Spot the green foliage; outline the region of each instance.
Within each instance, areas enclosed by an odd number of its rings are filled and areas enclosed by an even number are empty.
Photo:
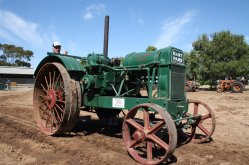
[[[154,46],[148,46],[146,50],[146,52],[149,51],[154,51],[158,49]]]
[[[18,47],[14,45],[6,44],[0,44],[0,54],[1,52],[0,59],[0,66],[22,66],[29,67],[32,65],[29,62],[33,56],[33,52],[29,50],[25,50],[21,47]]]
[[[232,33],[229,31],[220,31],[222,32],[217,32],[210,35],[204,34],[197,39],[197,40],[193,42],[193,49],[190,53],[186,53],[185,61],[187,68],[187,78],[192,78],[194,77],[203,84],[214,85],[218,79],[223,79],[226,77],[231,77],[235,79],[237,77],[243,76],[248,79],[249,77],[249,47],[245,40],[243,35],[230,34]]]

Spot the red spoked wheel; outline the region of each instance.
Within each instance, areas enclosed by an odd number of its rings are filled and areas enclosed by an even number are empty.
[[[79,115],[79,102],[77,86],[75,81],[71,79],[67,71],[62,64],[58,63],[48,63],[43,66],[39,71],[36,77],[34,88],[33,103],[34,104],[35,116],[37,123],[41,131],[48,135],[61,134],[71,130],[75,126],[77,119]]]
[[[200,119],[196,121],[198,122],[191,125],[193,126],[191,127],[187,130],[186,131],[187,134],[189,134],[189,142],[191,139],[191,142],[195,143],[199,143],[208,142],[210,139],[215,129],[216,122],[215,117],[215,115],[211,108],[209,106],[202,102],[197,100],[189,100],[189,105],[188,114],[191,116],[195,116],[200,115]]]
[[[130,155],[137,161],[142,164],[158,164],[169,158],[173,153],[176,147],[177,141],[177,133],[175,125],[173,120],[167,111],[160,106],[155,104],[149,103],[145,103],[136,106],[129,111],[124,119],[122,133],[125,146]]]

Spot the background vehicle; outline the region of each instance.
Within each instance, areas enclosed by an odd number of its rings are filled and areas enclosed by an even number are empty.
[[[10,90],[10,82],[11,81],[7,80],[0,79],[0,90]]]
[[[245,88],[245,86],[241,81],[237,80],[220,80],[218,81],[217,92],[219,92],[219,93],[224,91],[229,90],[235,93],[242,93]]]
[[[199,87],[200,87],[200,83],[195,81],[186,81],[185,87],[185,91],[190,92],[194,92],[198,91]]]

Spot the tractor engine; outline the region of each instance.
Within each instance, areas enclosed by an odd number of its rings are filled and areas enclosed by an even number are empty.
[[[133,70],[135,71],[130,71],[128,76],[129,76],[131,83],[139,82],[140,86],[138,87],[140,88],[144,86],[149,90],[149,85],[152,85],[152,87],[157,89],[157,97],[164,97],[172,99],[185,99],[184,91],[183,87],[185,78],[184,73],[185,75],[185,70],[183,58],[183,53],[181,50],[171,47],[166,48],[155,51],[152,51],[140,53],[133,53],[126,55],[123,61],[123,66],[129,68],[137,68]]]
[[[102,54],[89,54],[85,62],[86,73],[81,80],[81,84],[83,85],[84,89],[84,93],[87,95],[104,95],[102,96],[111,95],[109,96],[121,95],[124,97],[141,97],[141,89],[146,89],[147,96],[150,96],[151,91],[156,88],[157,92],[157,97],[165,97],[169,99],[177,100],[181,100],[185,99],[184,89],[185,79],[184,73],[185,69],[183,59],[183,52],[180,50],[172,47],[168,47],[155,51],[146,52],[138,53],[132,53],[125,56],[120,65],[118,59],[110,59]],[[114,65],[118,63],[119,65]]]

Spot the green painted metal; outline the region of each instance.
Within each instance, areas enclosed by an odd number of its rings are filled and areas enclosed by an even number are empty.
[[[139,104],[146,103],[153,103],[159,105],[164,108],[170,113],[173,119],[179,119],[184,116],[184,113],[186,113],[188,108],[188,102],[187,100],[183,100],[178,102],[161,98],[150,98],[152,99],[144,98],[138,98],[126,97],[106,96],[98,96],[90,97],[86,95],[82,95],[84,96],[83,98],[84,106],[91,107],[101,108],[114,109],[126,109],[128,110]]]
[[[86,90],[90,89],[94,87],[94,76],[92,75],[85,75],[82,80],[83,84],[82,82],[83,86],[83,88]]]
[[[100,64],[109,65],[110,63],[110,59],[106,57],[102,54],[96,54],[92,53],[94,54],[89,54],[87,57],[87,65],[90,66]]]
[[[168,47],[157,51],[128,54],[123,60],[123,63],[118,67],[111,67],[110,59],[102,55],[92,54],[88,56],[87,64],[85,66],[87,73],[82,79],[84,91],[82,104],[87,107],[91,107],[111,109],[130,109],[138,104],[147,103],[154,103],[163,107],[171,114],[174,119],[180,118],[184,116],[188,109],[187,101],[184,89],[185,81],[185,68],[183,58],[183,52],[180,50],[173,47]],[[147,86],[146,96],[141,96],[141,89],[143,85]],[[153,93],[155,86],[157,87],[157,95]]]
[[[170,84],[170,93],[171,99],[186,99],[185,86],[185,67],[177,66],[178,65],[173,65],[171,66],[170,75],[171,79]]]
[[[175,99],[185,99],[184,85],[185,83],[185,68],[183,58],[183,52],[180,50],[173,47],[169,47],[155,51],[146,52],[140,53],[135,53],[129,54],[125,57],[123,62],[123,66],[127,67],[128,66],[139,67],[137,68],[145,67],[147,64],[150,69],[151,67],[155,68],[155,63],[156,64],[158,64],[157,68],[158,68],[157,72],[158,74],[156,75],[152,75],[152,79],[156,77],[157,75],[158,79],[158,95],[159,97],[163,97]],[[142,73],[138,73],[138,75],[133,75],[136,77]],[[151,91],[151,86],[149,86],[149,90]],[[154,73],[151,72],[149,75]],[[150,64],[154,64],[154,65],[148,65]]]
[[[123,65],[126,66],[134,66],[145,65],[154,62],[158,62],[162,65],[163,64],[173,64],[184,65],[183,53],[182,50],[172,47],[168,47],[166,48],[154,51],[143,52],[139,53],[133,53],[126,55],[123,61]]]
[[[77,56],[73,56],[61,54],[49,53],[48,51],[48,56],[45,57],[38,65],[35,71],[34,75],[36,76],[41,67],[45,64],[51,62],[56,62],[60,63],[65,66],[65,68],[69,71],[81,71],[85,72],[85,68],[84,67],[80,62],[81,59],[86,59]]]
[[[48,53],[48,56],[42,60],[37,69],[36,73],[38,72],[40,67],[46,63],[51,62],[58,62],[65,66],[71,77],[80,83],[82,94],[81,104],[86,107],[110,109],[130,109],[138,104],[147,103],[155,103],[165,108],[171,115],[173,119],[180,120],[186,116],[185,114],[188,109],[188,101],[187,101],[184,89],[185,85],[185,68],[183,58],[183,52],[177,48],[171,47],[166,47],[166,48],[155,51],[136,53],[132,53],[125,56],[122,62],[119,66],[113,64],[112,60],[102,54],[90,54],[85,58],[76,56]],[[70,73],[75,73],[72,77]],[[142,91],[142,88],[147,89]]]
[[[126,55],[123,61],[123,66],[136,66],[148,64],[154,61],[158,61],[160,53],[159,51],[150,51],[150,52],[134,53],[136,52]]]

